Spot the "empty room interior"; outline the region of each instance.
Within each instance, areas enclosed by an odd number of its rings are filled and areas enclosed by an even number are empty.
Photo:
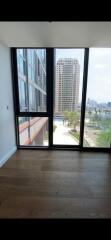
[[[0,218],[80,218],[111,218],[111,22],[50,22],[46,21],[42,22],[0,22]]]

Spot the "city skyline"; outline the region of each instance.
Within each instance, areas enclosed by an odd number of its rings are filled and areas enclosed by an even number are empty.
[[[110,48],[91,48],[89,52],[89,63],[88,74],[87,93],[87,99],[89,98],[94,100],[98,102],[99,103],[106,102],[110,102],[111,100],[110,94],[111,84],[111,64],[110,60],[111,50]],[[84,49],[61,49],[63,48],[59,49],[60,48],[56,49],[56,62],[57,62],[59,58],[71,58],[76,59],[79,61],[80,67],[80,85],[79,102],[81,102],[82,86],[83,79],[84,59]],[[99,91],[100,87],[101,85],[101,91]],[[95,87],[96,85],[96,89]]]
[[[89,64],[88,75],[87,94],[87,99],[89,98],[94,100],[98,102],[99,103],[105,102],[109,102],[110,100],[110,95],[111,83],[110,79],[111,73],[111,63],[110,61],[111,49],[107,48],[91,48],[89,52]],[[57,49],[55,50],[55,54],[56,64],[59,58],[71,58],[76,59],[79,61],[80,67],[80,74],[79,99],[79,103],[81,102],[82,92],[83,73],[84,65],[84,49]],[[23,88],[22,86],[21,92],[23,92]],[[99,91],[100,87],[101,85],[101,91]]]
[[[109,48],[91,48],[89,54],[89,66],[88,77],[87,94],[87,98],[90,98],[95,100],[99,103],[106,102],[110,102],[111,100],[111,93],[110,95],[111,89],[111,63],[110,59],[111,53],[111,49]]]

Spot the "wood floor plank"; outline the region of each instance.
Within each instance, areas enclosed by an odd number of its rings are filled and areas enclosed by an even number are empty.
[[[24,150],[18,150],[4,165],[0,170],[0,218],[50,218],[91,218],[102,218],[111,217],[111,154],[105,153],[91,153],[72,151],[46,151]]]

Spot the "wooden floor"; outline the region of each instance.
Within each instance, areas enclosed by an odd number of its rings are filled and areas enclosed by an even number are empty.
[[[82,153],[75,151],[52,151],[22,150],[18,150],[13,156],[0,170],[0,218],[111,218],[111,154],[105,153]]]

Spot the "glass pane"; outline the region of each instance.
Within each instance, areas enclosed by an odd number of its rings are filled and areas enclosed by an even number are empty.
[[[35,112],[36,110],[36,105],[35,96],[36,98],[35,93],[36,95],[35,89],[31,84],[29,87],[29,100],[30,98],[29,111],[31,112]]]
[[[109,148],[111,143],[111,49],[107,48],[91,48],[90,50],[89,59],[88,80],[87,90],[86,107],[85,118],[84,139],[84,144],[83,142],[84,147],[100,147],[105,148],[103,147]]]
[[[26,82],[21,78],[19,78],[19,98],[21,109],[21,111],[26,111],[27,109],[27,104],[26,99],[27,101],[26,92]]]
[[[83,73],[84,57],[84,49],[56,49],[55,52],[55,73],[54,94],[54,107],[53,128],[53,144],[68,145],[77,145],[79,144],[80,134],[80,120],[82,92]]]
[[[31,78],[32,74],[32,69],[29,65],[28,70],[28,79],[31,80],[32,80],[32,76]]]
[[[46,112],[46,101],[43,100],[46,99],[47,95],[46,88],[46,50],[44,49],[26,49],[23,51],[24,49],[17,49],[17,60],[18,74],[19,94],[20,111],[22,112],[24,111],[29,112],[31,111],[36,112],[40,111],[41,112]],[[20,86],[21,86],[20,79],[24,79],[23,80],[25,84],[25,90],[21,90],[23,91],[22,92],[21,94]],[[32,91],[34,92],[33,101],[33,108],[32,105]],[[23,99],[21,102],[21,98],[25,98],[24,99],[25,105],[25,107],[23,107]],[[34,90],[31,89],[33,88]],[[23,86],[22,87],[22,88],[23,89]]]
[[[48,118],[46,117],[19,117],[19,133],[20,145],[38,146],[48,146]]]

